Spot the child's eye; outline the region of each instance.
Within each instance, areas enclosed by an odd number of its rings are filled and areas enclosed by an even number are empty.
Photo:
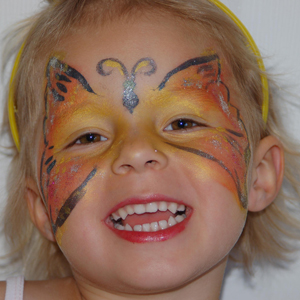
[[[179,119],[172,122],[172,123],[167,126],[164,130],[168,131],[175,130],[184,130],[199,126],[206,126],[205,124],[201,124],[192,120],[188,119]]]
[[[106,141],[107,139],[107,138],[101,135],[93,133],[88,133],[84,135],[83,135],[76,140],[74,144],[88,144],[102,141]]]

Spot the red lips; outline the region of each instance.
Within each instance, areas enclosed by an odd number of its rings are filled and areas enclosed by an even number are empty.
[[[192,214],[192,209],[181,201],[162,195],[158,194],[140,198],[140,197],[129,198],[123,201],[114,207],[109,213],[104,223],[119,237],[133,243],[158,242],[167,240],[172,238],[184,230]],[[144,224],[147,219],[149,223]],[[159,219],[162,219],[158,222],[155,222]]]

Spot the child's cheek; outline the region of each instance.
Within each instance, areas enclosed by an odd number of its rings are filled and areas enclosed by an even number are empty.
[[[94,167],[89,164],[83,163],[79,160],[73,159],[66,159],[63,157],[57,161],[55,166],[48,176],[49,183],[46,183],[48,197],[47,201],[48,205],[51,210],[52,214],[52,219],[55,221],[57,218],[60,209],[63,205],[66,200],[79,185],[84,181],[88,174]]]
[[[241,145],[248,145],[247,139],[238,141],[222,128],[215,128],[217,129],[205,130],[202,137],[198,139],[188,143],[183,146],[173,144],[174,147],[189,153],[188,158],[191,171],[196,175],[200,176],[199,180],[203,181],[204,178],[217,183],[223,186],[235,195],[235,199],[242,209],[247,209],[247,177],[250,155],[250,151],[248,147],[243,148]]]
[[[42,183],[44,194],[44,199],[48,208],[53,229],[53,230],[60,245],[63,230],[65,224],[72,211],[81,200],[82,202],[88,189],[92,189],[94,186],[92,182],[94,177],[99,169],[101,168],[101,161],[98,159],[88,159],[80,157],[74,158],[67,158],[62,155],[54,155],[53,158],[56,162],[55,166],[51,169],[50,173],[45,167],[42,177]]]
[[[236,199],[242,209],[247,209],[247,179],[248,167],[251,156],[249,142],[246,130],[238,108],[231,104],[229,97],[228,91],[224,84],[210,84],[208,88],[203,93],[203,88],[199,89],[189,81],[190,85],[186,91],[187,95],[185,97],[193,103],[201,100],[198,106],[200,115],[202,114],[204,119],[208,119],[208,124],[214,124],[209,127],[203,127],[194,133],[194,137],[192,140],[187,137],[186,142],[171,142],[170,145],[182,151],[188,152],[195,174],[200,172],[202,177],[206,169],[207,176],[220,184],[236,195]],[[177,94],[173,91],[167,96],[174,94],[172,98]]]

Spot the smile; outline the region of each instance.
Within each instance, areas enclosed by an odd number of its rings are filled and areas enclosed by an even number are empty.
[[[114,226],[118,230],[146,232],[155,232],[160,230],[164,230],[170,227],[182,222],[186,217],[186,206],[182,204],[178,204],[173,202],[160,201],[162,202],[153,202],[145,204],[126,205],[126,206],[119,209],[110,216]]]
[[[108,227],[117,235],[123,239],[135,243],[139,243],[163,241],[172,238],[184,230],[192,214],[192,209],[183,203],[167,197],[155,195],[157,196],[146,199],[131,199],[120,204],[110,213],[105,222]]]

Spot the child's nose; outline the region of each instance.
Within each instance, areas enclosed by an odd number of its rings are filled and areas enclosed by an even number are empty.
[[[117,159],[113,163],[112,167],[112,171],[116,174],[125,174],[132,171],[139,173],[144,172],[148,170],[158,170],[163,169],[167,166],[168,162],[167,156],[161,151],[157,149],[146,139],[139,137],[132,141],[128,141],[123,144],[119,155]]]

